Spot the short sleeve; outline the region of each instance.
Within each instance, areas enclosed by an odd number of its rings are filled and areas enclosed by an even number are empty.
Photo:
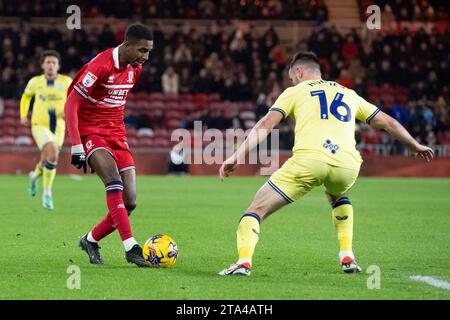
[[[281,113],[282,113],[284,118],[290,116],[294,108],[295,102],[295,92],[296,92],[293,87],[289,87],[291,88],[288,88],[280,95],[272,106],[269,110],[270,111],[277,111]]]
[[[76,82],[73,87],[80,95],[86,98],[91,95],[99,81],[104,77],[105,72],[104,68],[101,64],[95,63],[90,63],[86,65],[86,66],[80,76],[78,77]]]
[[[35,79],[33,76],[28,82],[26,87],[24,91],[24,94],[31,97],[35,95]]]
[[[370,122],[380,110],[374,105],[366,101],[366,100],[359,96],[357,96],[357,102],[358,100],[357,107],[356,118],[361,121],[369,124]]]

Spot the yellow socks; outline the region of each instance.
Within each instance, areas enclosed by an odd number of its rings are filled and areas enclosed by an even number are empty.
[[[257,243],[259,239],[260,225],[260,218],[257,214],[248,212],[244,214],[241,219],[237,231],[237,246],[239,257],[238,264],[247,262],[251,265],[252,261],[252,257]]]
[[[350,258],[354,259],[352,250],[353,228],[353,209],[350,200],[346,197],[342,197],[333,205],[332,216],[334,225],[336,229],[339,243],[340,250],[339,257],[341,261],[345,256],[350,256]]]
[[[34,175],[34,179],[37,179],[42,175],[43,171],[42,165],[40,161],[39,161],[36,166],[34,170],[33,177]]]
[[[51,192],[53,183],[56,173],[56,165],[57,164],[46,161],[44,161],[43,174],[43,185],[44,191],[47,195],[51,195]]]

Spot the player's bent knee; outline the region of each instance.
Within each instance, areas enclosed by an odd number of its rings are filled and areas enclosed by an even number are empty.
[[[118,175],[118,172],[110,171],[112,172],[103,172],[101,177],[104,181],[106,185],[107,184],[114,182],[121,182],[119,183],[123,184],[123,182],[119,173]]]
[[[58,160],[58,155],[56,154],[50,154],[46,157],[46,161],[50,162],[51,163],[56,164]]]
[[[125,203],[125,207],[128,212],[128,214],[129,216],[134,209],[135,211],[136,205],[136,203]]]

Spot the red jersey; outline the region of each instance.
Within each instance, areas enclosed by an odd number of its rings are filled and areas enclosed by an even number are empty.
[[[127,95],[142,73],[142,64],[135,68],[130,65],[123,67],[119,67],[119,58],[118,47],[111,48],[100,53],[88,63],[81,68],[74,78],[68,90],[68,95],[74,90],[86,100],[79,106],[78,115],[78,129],[81,137],[94,134],[125,139],[124,110]]]

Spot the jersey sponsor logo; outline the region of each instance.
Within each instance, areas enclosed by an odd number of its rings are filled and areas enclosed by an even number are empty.
[[[331,150],[329,151],[333,154],[336,154],[339,149],[339,145],[335,144],[334,145],[330,139],[328,139],[323,143],[323,147],[326,149]]]
[[[129,90],[125,89],[110,89],[108,92],[109,95],[123,96],[127,95],[127,94]]]
[[[347,220],[348,216],[336,216],[336,219],[340,221]]]
[[[86,87],[90,87],[94,84],[97,79],[97,78],[93,73],[89,72],[85,75],[85,76],[82,81],[82,84]]]

